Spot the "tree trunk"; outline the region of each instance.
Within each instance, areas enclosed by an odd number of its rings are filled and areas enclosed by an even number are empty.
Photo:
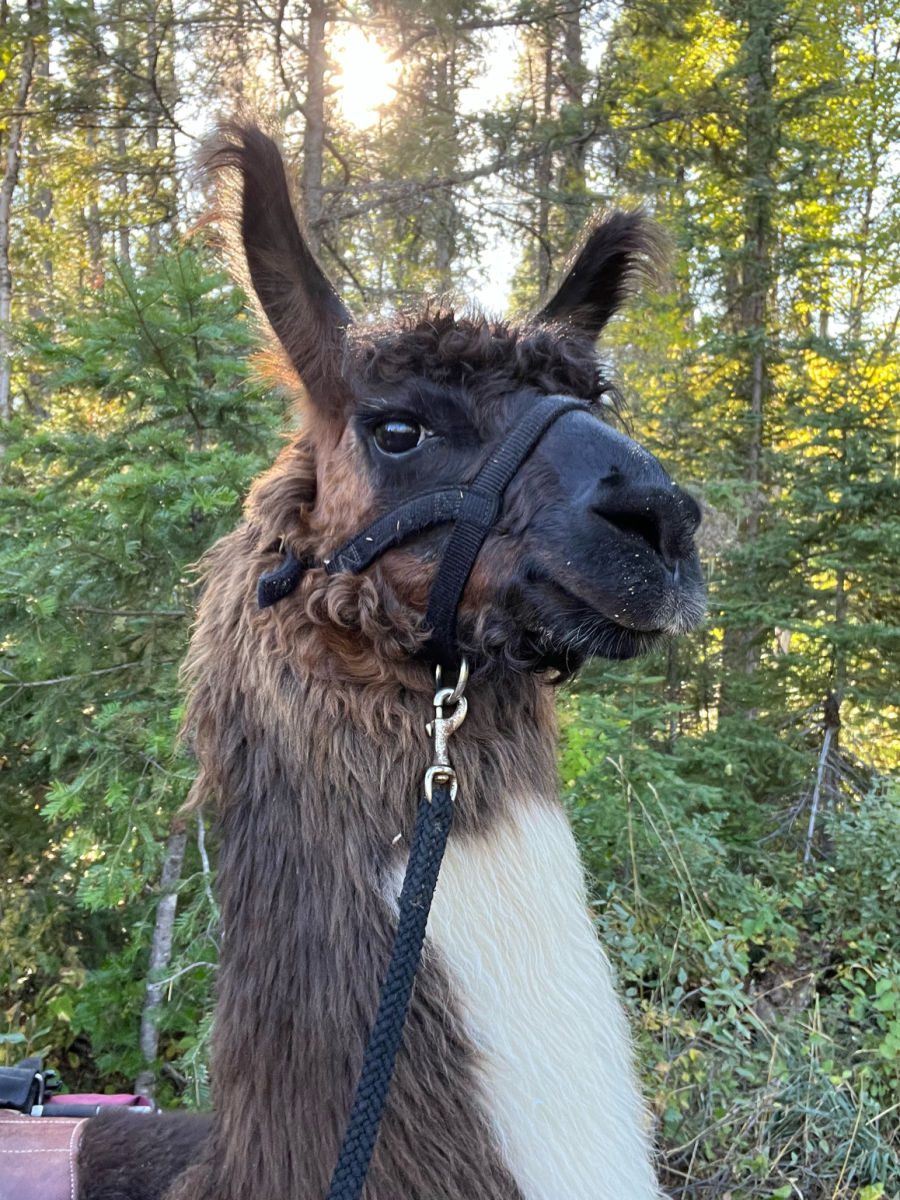
[[[549,126],[552,115],[553,85],[553,39],[548,37],[543,49],[543,71],[541,83],[542,90],[540,110],[540,119],[543,127],[540,135],[546,142],[536,164],[537,216],[537,237],[536,260],[539,295],[546,295],[549,289],[553,264],[550,243],[550,196],[553,173],[553,155],[550,143]]]
[[[435,260],[437,289],[445,293],[450,292],[453,286],[452,268],[456,255],[457,212],[453,189],[448,186],[435,198],[437,208],[435,234]],[[437,86],[435,100],[442,110],[446,108],[450,134],[451,153],[447,155],[446,174],[453,175],[459,166],[456,120],[458,93],[456,62],[456,35],[452,33],[453,43],[449,51],[440,55],[435,67]]]
[[[757,537],[762,504],[761,470],[764,428],[764,401],[769,389],[769,357],[768,298],[773,282],[772,257],[772,171],[777,149],[775,131],[773,37],[774,10],[770,4],[750,3],[749,8],[747,47],[747,140],[745,227],[741,269],[741,331],[748,352],[749,366],[746,385],[748,395],[749,425],[746,442],[749,509],[746,524],[748,539]]]
[[[303,142],[302,189],[302,202],[308,242],[313,252],[318,254],[321,244],[323,156],[325,127],[325,89],[327,12],[324,0],[311,0],[308,17],[307,86],[304,108],[305,122]]]
[[[559,68],[562,105],[568,110],[566,129],[568,135],[574,132],[576,112],[580,127],[584,131],[584,96],[587,74],[584,63],[580,0],[569,0],[559,16],[562,22],[562,56]],[[587,213],[585,168],[589,139],[585,131],[585,136],[565,149],[559,167],[558,193],[564,198],[565,236],[567,242],[573,243],[580,233]]]
[[[127,169],[128,155],[127,139],[124,124],[120,124],[116,130],[116,152],[118,160],[118,173],[117,186],[120,208],[118,215],[117,244],[117,257],[124,266],[131,267],[131,234],[129,212],[129,195],[130,187]],[[118,120],[123,121],[123,115]]]
[[[130,184],[128,169],[128,143],[126,129],[126,111],[129,106],[122,72],[119,76],[116,89],[116,108],[115,148],[117,163],[117,174],[116,187],[119,204],[117,216],[117,256],[120,264],[131,267]],[[124,61],[127,57],[127,23],[125,19],[124,4],[120,3],[117,8],[118,39],[117,44],[118,54]]]
[[[12,412],[11,389],[12,362],[11,357],[12,344],[10,324],[12,311],[13,277],[10,259],[12,207],[20,170],[22,139],[26,108],[33,81],[38,28],[44,0],[27,0],[28,26],[24,41],[15,107],[8,123],[3,176],[0,186],[0,419],[9,418]]]
[[[771,2],[752,0],[747,6],[747,31],[743,49],[745,103],[744,228],[738,278],[737,332],[743,377],[738,390],[744,405],[746,431],[738,454],[746,465],[744,480],[747,487],[746,509],[740,531],[743,542],[754,542],[759,534],[764,498],[763,462],[765,402],[770,388],[770,362],[769,295],[773,285],[773,220],[772,216],[773,170],[777,153],[777,115],[774,102],[774,25],[777,7]],[[724,672],[721,707],[723,712],[753,711],[735,692],[757,671],[764,631],[758,627],[730,626],[723,637]]]
[[[29,147],[29,208],[38,222],[44,238],[53,224],[54,193],[47,181],[50,177],[41,139],[33,139]],[[30,289],[27,308],[30,321],[37,322],[44,320],[47,314],[46,303],[53,301],[54,271],[52,252],[48,247],[41,257],[40,267],[42,278],[42,287],[36,283]],[[48,15],[45,8],[40,15],[40,34],[35,56],[32,102],[41,90],[45,95],[50,75],[50,40],[48,34]],[[41,401],[41,375],[32,368],[28,372],[28,380],[22,398],[29,412],[38,420],[45,420],[49,414]]]
[[[85,219],[91,273],[90,286],[98,291],[102,289],[105,281],[103,236],[99,204],[95,198],[89,204]],[[86,138],[86,143],[92,164],[98,164],[99,158],[97,151],[97,135],[95,129],[89,129]]]
[[[158,257],[160,249],[159,219],[153,211],[157,207],[156,192],[160,185],[158,174],[160,166],[157,153],[159,144],[159,123],[162,118],[157,92],[160,85],[158,68],[160,49],[157,22],[157,6],[154,0],[147,7],[146,53],[148,88],[148,110],[147,143],[150,154],[149,160],[152,172],[150,187],[151,216],[148,227],[148,252],[151,266]]]
[[[180,822],[172,831],[167,841],[159,888],[160,893],[151,945],[146,988],[140,1026],[139,1044],[146,1066],[139,1074],[135,1082],[135,1093],[152,1096],[155,1089],[155,1074],[153,1067],[158,1054],[158,1015],[162,1005],[165,986],[160,977],[170,963],[177,903],[177,887],[181,877],[188,833]]]
[[[105,282],[103,234],[100,207],[97,197],[100,187],[102,154],[103,146],[98,134],[101,123],[100,115],[104,107],[99,92],[99,68],[103,52],[98,44],[94,49],[88,69],[89,92],[91,111],[89,116],[85,141],[90,165],[91,189],[92,198],[84,213],[84,218],[90,266],[90,275],[88,286],[98,291],[102,289]],[[94,0],[89,0],[89,8],[92,22],[96,20],[96,8]]]
[[[803,863],[808,864],[811,858],[817,818],[829,756],[830,749],[835,730],[834,725],[826,724],[821,752],[819,758],[815,782],[810,804],[810,814],[804,848]]]
[[[35,185],[31,208],[41,226],[45,227],[51,222],[54,203],[53,192],[48,182],[49,174],[43,147],[31,145],[30,156],[34,170],[29,174]],[[46,89],[50,75],[50,52],[46,9],[41,14],[41,40],[36,49],[34,70],[35,90]],[[44,254],[41,265],[45,289],[44,299],[49,299],[52,294],[53,282],[53,261],[49,250]],[[45,314],[42,299],[40,293],[30,298],[29,313],[33,319],[39,319]]]

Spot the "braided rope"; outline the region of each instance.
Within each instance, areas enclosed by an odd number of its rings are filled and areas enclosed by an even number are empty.
[[[453,816],[453,805],[449,783],[435,782],[431,802],[423,798],[418,809],[409,860],[399,900],[399,919],[390,961],[381,991],[377,1013],[369,1039],[351,1113],[326,1200],[359,1200],[376,1141],[401,1040],[413,984],[423,945],[428,916]]]

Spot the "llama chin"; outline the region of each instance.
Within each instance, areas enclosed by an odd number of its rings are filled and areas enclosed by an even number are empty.
[[[556,800],[522,799],[486,837],[450,840],[428,923],[428,949],[442,958],[468,1034],[480,1058],[481,1103],[524,1200],[655,1200],[660,1194],[651,1170],[647,1121],[632,1068],[628,1033],[610,966],[598,942],[586,904],[581,864],[568,821]],[[395,906],[406,862],[393,873],[386,894]]]

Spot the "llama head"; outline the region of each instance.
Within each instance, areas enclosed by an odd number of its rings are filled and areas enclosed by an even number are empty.
[[[385,324],[355,323],[311,254],[294,218],[280,153],[272,141],[253,126],[225,126],[210,164],[231,169],[234,246],[241,274],[303,399],[303,431],[250,496],[249,514],[264,571],[276,542],[318,562],[377,517],[418,494],[469,482],[516,423],[541,396],[559,393],[585,402],[593,411],[570,411],[556,421],[519,470],[471,574],[459,612],[460,646],[483,665],[501,661],[526,669],[570,672],[590,655],[625,658],[653,646],[663,635],[691,629],[703,615],[703,588],[693,537],[700,518],[696,503],[674,484],[654,457],[603,421],[605,382],[593,344],[625,297],[632,281],[652,261],[656,235],[641,214],[616,213],[591,227],[558,291],[521,327],[436,307]],[[430,585],[450,527],[432,529],[386,553],[359,578],[310,571],[297,593],[285,599],[277,619],[300,629],[300,613],[317,613],[322,636],[358,656],[367,636],[377,636],[398,655],[414,652],[425,640],[424,616]]]

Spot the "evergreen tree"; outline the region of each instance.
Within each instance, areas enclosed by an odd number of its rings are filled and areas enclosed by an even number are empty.
[[[66,1047],[69,1037],[89,1035],[99,1070],[134,1078],[140,1061],[135,1041],[164,844],[189,786],[192,769],[177,744],[180,709],[178,667],[186,645],[195,591],[190,565],[216,537],[234,525],[247,484],[271,458],[281,408],[248,380],[244,358],[254,342],[242,313],[242,299],[208,263],[202,250],[188,248],[161,260],[156,270],[139,278],[122,266],[109,278],[97,309],[70,317],[62,331],[33,327],[28,352],[53,415],[37,422],[24,417],[8,427],[1,479],[5,534],[0,562],[3,646],[1,729],[5,753],[1,796],[4,862],[19,865],[29,884],[21,891],[5,867],[3,911],[15,924],[0,988],[5,1008],[51,989],[53,1003],[22,1023],[31,1050]],[[208,941],[212,924],[205,886],[188,880],[178,937],[183,948],[198,928]],[[190,1019],[177,999],[165,1018],[168,1035],[184,1029],[191,1044]],[[33,921],[45,927],[46,958],[22,951]],[[75,1083],[84,1065],[69,1056]],[[70,1028],[45,1028],[50,1015]]]

